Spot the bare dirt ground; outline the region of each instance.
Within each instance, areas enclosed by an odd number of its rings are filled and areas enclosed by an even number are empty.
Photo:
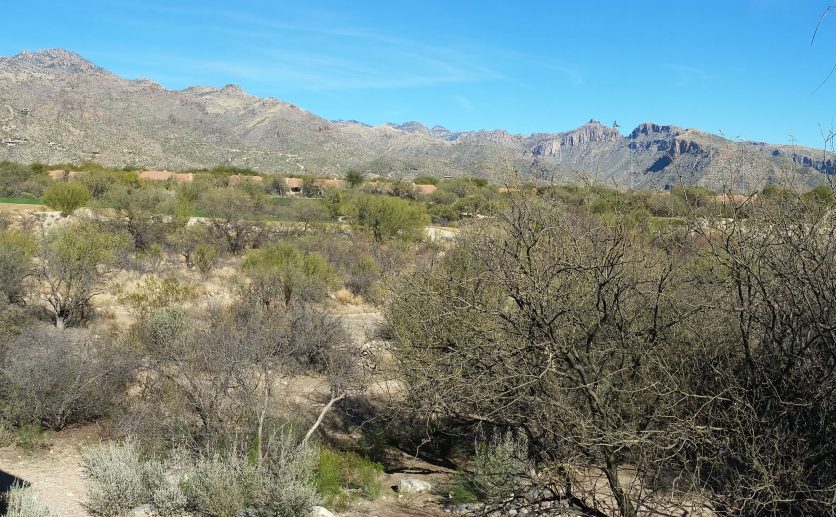
[[[0,469],[28,482],[39,500],[52,510],[54,515],[62,517],[90,517],[83,507],[84,489],[84,482],[81,469],[81,449],[86,444],[93,443],[99,440],[99,430],[95,425],[67,430],[51,435],[42,447],[36,447],[33,451],[29,452],[17,447],[0,448]]]

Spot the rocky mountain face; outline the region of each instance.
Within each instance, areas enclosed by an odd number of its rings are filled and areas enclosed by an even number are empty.
[[[757,188],[768,182],[792,180],[800,186],[816,185],[836,171],[835,159],[823,150],[758,142],[737,142],[696,130],[643,122],[627,135],[593,120],[576,129],[560,133],[517,135],[500,130],[455,132],[440,126],[428,127],[416,121],[372,127],[357,121],[329,121],[278,99],[253,97],[234,84],[221,88],[198,86],[171,91],[150,80],[130,80],[114,75],[74,53],[59,49],[0,57],[0,160],[57,163],[93,161],[108,165],[175,169],[226,164],[285,174],[341,175],[354,168],[390,177],[439,176],[479,176],[502,182],[530,179],[572,181],[585,177],[622,186],[657,188],[684,183],[742,190]]]

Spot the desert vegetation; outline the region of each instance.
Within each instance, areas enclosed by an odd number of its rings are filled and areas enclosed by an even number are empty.
[[[57,180],[46,175],[51,166],[4,163],[0,165],[0,197],[43,203],[55,212],[10,212],[0,224],[0,440],[30,452],[54,435],[96,424],[98,439],[81,447],[85,512],[98,516],[127,515],[139,508],[157,516],[194,515],[217,517],[308,515],[314,505],[345,512],[385,497],[405,455],[422,461],[444,478],[429,487],[410,477],[399,477],[401,504],[410,504],[410,491],[428,493],[438,510],[473,514],[704,515],[828,515],[836,497],[836,391],[836,236],[834,191],[826,186],[805,193],[778,186],[739,195],[680,185],[665,192],[621,191],[594,183],[493,185],[483,180],[416,178],[414,185],[347,170],[344,189],[307,177],[293,196],[279,176],[251,182],[245,169],[192,170],[193,182],[147,181],[136,172],[83,165]],[[50,516],[32,488],[16,487],[7,497],[11,516]],[[454,239],[429,239],[427,225],[457,226]]]

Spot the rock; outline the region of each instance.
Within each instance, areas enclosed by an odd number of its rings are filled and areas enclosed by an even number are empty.
[[[150,504],[144,504],[131,510],[129,514],[130,517],[152,517],[155,515],[152,509]]]
[[[431,483],[417,478],[405,477],[398,482],[398,493],[418,493],[428,491],[432,488]]]
[[[314,506],[311,508],[310,517],[334,517],[334,514],[325,508],[320,506]]]

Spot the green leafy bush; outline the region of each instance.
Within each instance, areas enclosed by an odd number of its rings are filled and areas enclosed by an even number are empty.
[[[347,212],[352,222],[357,228],[370,234],[377,243],[394,238],[405,240],[418,240],[421,236],[420,228],[430,222],[423,205],[418,203],[394,197],[389,197],[361,194],[350,198]]]
[[[32,272],[32,260],[36,247],[35,242],[30,236],[20,232],[6,230],[0,232],[0,298],[4,295],[9,302],[16,302],[22,300],[24,292],[24,279]]]
[[[87,187],[80,183],[76,182],[56,182],[47,189],[43,196],[43,201],[49,207],[60,211],[62,216],[67,216],[88,202],[91,196],[90,192]]]
[[[134,441],[93,446],[84,452],[84,468],[88,481],[87,509],[95,516],[115,517],[143,504],[150,504],[156,516],[173,517],[187,512],[207,517],[239,517],[243,515],[258,517],[304,517],[319,500],[312,478],[316,459],[315,451],[298,445],[291,434],[269,437],[265,455],[261,461],[239,453],[237,449],[215,454],[174,452],[165,462],[153,457],[143,459]]]
[[[217,454],[210,457],[199,459],[194,465],[186,487],[186,492],[191,506],[211,517],[238,517],[244,509],[257,503],[264,489],[264,482],[256,466],[234,454],[222,455]]]
[[[254,295],[267,306],[277,299],[287,305],[294,299],[314,300],[323,298],[328,288],[336,280],[336,273],[323,256],[315,252],[303,253],[293,246],[285,243],[277,243],[249,253],[242,264],[242,270],[250,280],[250,287]]]
[[[528,442],[524,435],[508,431],[491,436],[490,440],[476,443],[472,470],[468,472],[457,472],[449,490],[455,503],[467,503],[475,500],[496,501],[505,498],[519,487],[522,477],[531,469],[532,465],[528,458]]]
[[[528,457],[528,442],[524,435],[508,431],[504,433],[494,435],[489,441],[477,444],[474,465],[474,470],[471,480],[472,485],[477,493],[484,499],[495,500],[501,499],[512,493],[519,483],[522,476],[530,470],[531,466]]]

